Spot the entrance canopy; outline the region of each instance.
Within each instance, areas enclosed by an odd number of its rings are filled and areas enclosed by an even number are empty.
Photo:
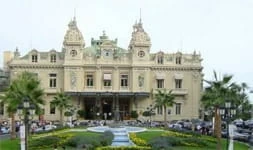
[[[68,95],[73,96],[88,96],[92,97],[99,96],[112,96],[127,97],[133,97],[131,96],[140,97],[149,97],[150,93],[146,92],[64,92]]]

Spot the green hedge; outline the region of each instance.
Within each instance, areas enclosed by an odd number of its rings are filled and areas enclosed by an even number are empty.
[[[35,140],[30,141],[29,144],[29,149],[32,150],[42,150],[46,148],[54,148],[52,147],[57,146],[61,139],[59,137],[55,136],[46,136],[48,137],[39,138]]]
[[[78,148],[82,148],[84,147],[88,149],[95,149],[96,147],[103,146],[107,146],[112,144],[113,137],[113,133],[110,131],[105,131],[104,133],[97,138],[86,137],[82,135],[79,135],[71,138],[67,141],[65,145],[68,146]]]

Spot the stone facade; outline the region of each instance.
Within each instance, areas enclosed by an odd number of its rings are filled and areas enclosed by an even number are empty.
[[[113,117],[119,120],[129,119],[130,112],[135,110],[139,113],[139,117],[142,118],[142,112],[146,111],[149,106],[155,104],[154,95],[157,89],[161,89],[172,90],[176,98],[176,103],[173,107],[169,108],[168,120],[190,119],[199,117],[200,100],[202,87],[202,72],[201,59],[200,55],[195,52],[191,54],[184,54],[180,52],[174,53],[167,53],[160,51],[156,53],[150,53],[151,43],[151,39],[143,27],[141,20],[133,26],[132,38],[127,49],[122,48],[117,46],[117,39],[113,40],[109,39],[105,32],[97,39],[91,38],[91,46],[87,47],[82,34],[78,28],[75,17],[70,22],[64,38],[62,51],[51,50],[47,52],[41,52],[35,49],[32,50],[27,54],[21,57],[17,49],[13,54],[13,58],[9,59],[8,64],[11,81],[19,73],[23,71],[27,71],[35,73],[41,81],[41,85],[45,90],[45,95],[44,97],[47,105],[43,106],[45,111],[44,118],[47,120],[59,120],[59,110],[50,107],[50,103],[57,92],[62,90],[71,96],[75,109],[85,109],[87,119],[93,119],[99,116],[95,115],[107,114],[108,119]],[[163,120],[163,111],[157,108],[155,111],[156,115],[152,116],[152,120]]]

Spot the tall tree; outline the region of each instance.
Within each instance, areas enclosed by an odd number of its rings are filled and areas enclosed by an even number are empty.
[[[213,108],[215,109],[215,115],[214,134],[217,139],[217,149],[220,150],[221,148],[221,117],[219,112],[219,108],[225,104],[225,101],[231,101],[234,105],[237,100],[238,102],[237,95],[238,97],[237,90],[234,90],[240,87],[235,84],[236,83],[232,83],[232,75],[222,75],[224,76],[220,79],[218,79],[217,74],[214,70],[214,79],[213,81],[209,81],[205,80],[205,81],[208,85],[208,87],[206,87],[201,100],[204,105],[207,109],[212,107]]]
[[[12,81],[10,85],[7,89],[3,96],[0,97],[7,106],[7,112],[8,112],[11,119],[12,130],[11,135],[11,139],[15,139],[16,135],[15,130],[15,114],[17,110],[18,105],[22,104],[23,102],[22,101],[24,97],[28,97],[29,103],[34,105],[36,110],[37,115],[40,110],[40,106],[45,104],[43,98],[44,92],[42,88],[40,86],[40,82],[37,77],[33,73],[27,72],[25,71],[20,74]]]
[[[62,126],[63,124],[63,120],[64,110],[69,108],[72,107],[71,102],[71,98],[63,92],[61,91],[60,93],[59,91],[51,102],[51,104],[58,108],[58,109],[60,112],[60,120]]]
[[[246,83],[243,83],[239,84],[235,84],[232,88],[232,93],[234,93],[234,95],[231,94],[231,98],[233,102],[237,109],[237,113],[236,116],[237,118],[241,118],[245,120],[249,119],[251,116],[251,115],[250,111],[252,107],[249,101],[249,98],[246,92],[249,88],[247,84]]]
[[[172,96],[172,90],[168,91],[165,89],[163,90],[157,90],[157,93],[155,95],[155,105],[156,109],[158,107],[162,107],[164,111],[164,123],[168,122],[167,121],[167,107],[169,107],[173,106],[174,102],[175,104],[174,100],[175,98],[173,94]]]

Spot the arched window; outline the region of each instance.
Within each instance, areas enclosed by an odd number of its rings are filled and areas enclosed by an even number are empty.
[[[176,64],[181,64],[181,56],[177,56],[176,59]]]

